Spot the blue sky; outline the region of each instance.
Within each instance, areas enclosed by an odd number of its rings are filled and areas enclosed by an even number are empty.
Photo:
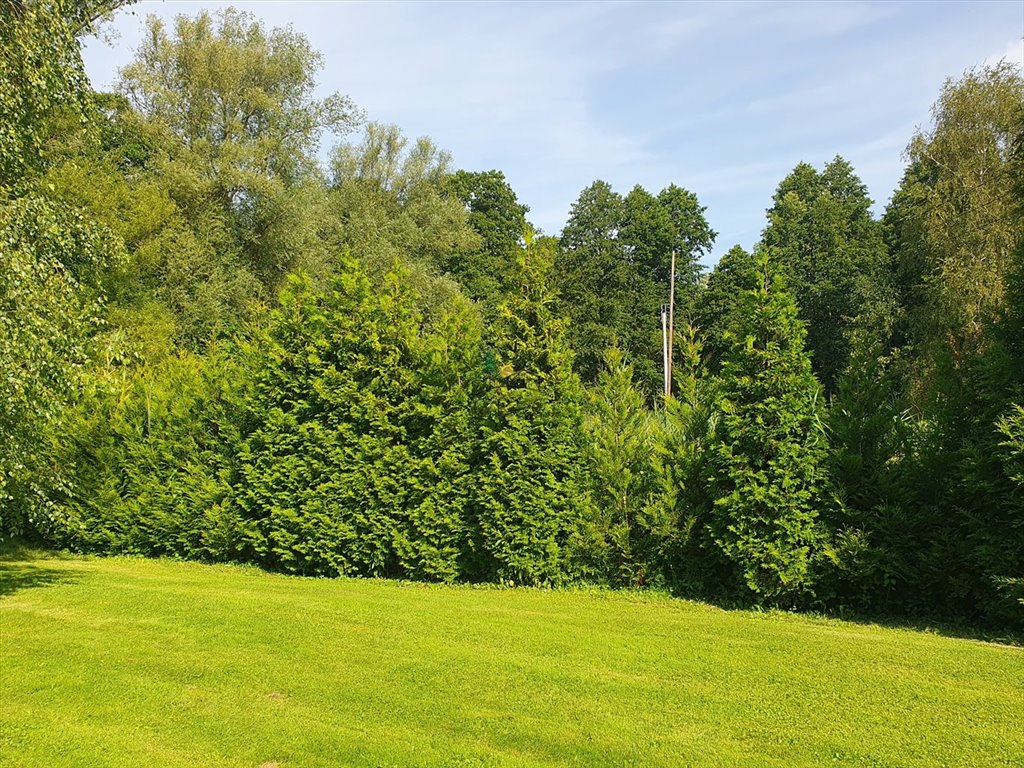
[[[749,247],[758,239],[774,187],[802,159],[818,167],[839,153],[854,165],[881,211],[902,174],[902,151],[917,128],[928,125],[930,109],[945,78],[959,76],[966,68],[1006,58],[1024,66],[1024,2],[788,3],[492,3],[193,2],[145,1],[118,12],[108,30],[118,35],[112,44],[89,41],[84,60],[95,88],[110,88],[139,43],[144,17],[151,12],[165,18],[233,5],[252,12],[268,26],[293,25],[325,56],[319,91],[348,93],[372,120],[397,123],[408,136],[428,135],[453,154],[456,167],[472,170],[501,169],[530,211],[530,219],[547,234],[558,234],[579,191],[600,177],[624,194],[637,183],[654,192],[673,182],[697,193],[719,238],[709,264],[735,243]]]

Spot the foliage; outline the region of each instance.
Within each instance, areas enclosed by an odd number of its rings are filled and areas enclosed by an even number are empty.
[[[893,235],[891,246],[898,274],[902,276],[904,311],[902,331],[915,354],[909,362],[908,389],[915,410],[942,423],[955,436],[964,428],[965,402],[973,396],[966,378],[973,361],[986,354],[992,337],[989,330],[1006,304],[1005,292],[1014,251],[1024,234],[1013,187],[1019,177],[1010,161],[1024,108],[1024,79],[1014,66],[1004,63],[967,72],[960,81],[947,80],[933,109],[933,126],[915,136],[908,147],[909,167],[887,215]]]
[[[448,185],[450,157],[423,136],[411,146],[396,126],[385,126],[370,122],[360,145],[346,144],[336,149],[332,164],[333,187],[328,194],[319,231],[328,254],[348,248],[363,264],[373,284],[378,287],[397,260],[404,266],[406,283],[418,294],[418,306],[430,323],[448,314],[465,311],[467,303],[458,283],[441,273],[451,254],[479,248],[480,238],[470,226],[463,204],[449,193]],[[333,266],[310,269],[312,275],[329,276]]]
[[[709,541],[709,524],[715,496],[711,481],[714,471],[712,462],[718,423],[718,380],[709,374],[703,360],[703,348],[697,329],[689,324],[680,335],[680,365],[676,370],[672,396],[666,399],[656,446],[656,468],[661,494],[659,516],[653,528],[658,548],[658,559],[670,584],[686,594],[699,595],[721,591],[720,554],[713,541]]]
[[[357,181],[370,187],[389,193],[400,201],[406,201],[416,188],[425,185],[440,187],[448,176],[451,159],[449,152],[438,149],[428,137],[420,137],[410,148],[408,139],[403,136],[398,126],[371,122],[365,126],[362,144],[342,144],[334,149],[331,164],[332,178],[335,186],[340,186],[348,182]]]
[[[585,382],[595,381],[605,349],[618,342],[637,368],[637,379],[649,398],[661,390],[662,346],[659,324],[659,306],[668,302],[672,252],[676,251],[677,267],[676,301],[681,317],[690,306],[699,273],[699,257],[710,249],[716,235],[709,227],[695,195],[672,184],[655,197],[638,185],[623,199],[606,182],[597,181],[581,193],[562,232],[557,285],[564,314],[571,319],[569,338],[576,355],[576,367]]]
[[[947,345],[954,366],[979,349],[984,333],[984,324],[1004,299],[1004,276],[1023,230],[1020,218],[1014,215],[1013,185],[1017,179],[1009,161],[1024,107],[1024,78],[1016,67],[1006,63],[970,71],[959,81],[947,80],[933,109],[933,127],[914,136],[907,150],[914,174],[904,181],[903,196],[912,196],[917,205],[904,207],[902,227],[915,227],[919,238],[897,249],[897,260],[923,260],[920,306],[910,308],[911,337],[921,346]]]
[[[313,291],[308,280],[293,278],[249,362],[248,425],[239,453],[238,502],[245,520],[259,533],[249,542],[257,562],[272,568],[307,574],[356,574],[446,580],[458,578],[467,522],[463,516],[468,494],[468,380],[476,349],[471,317],[450,317],[440,330],[427,330],[399,271],[387,277],[385,292],[374,293],[358,261],[347,256],[327,292]]]
[[[478,448],[474,459],[473,534],[474,575],[478,578],[528,584],[560,583],[570,577],[571,554],[570,543],[589,514],[585,469],[584,439],[581,422],[581,388],[572,368],[572,356],[565,339],[564,323],[551,314],[551,297],[546,281],[552,260],[551,249],[530,243],[520,258],[520,289],[503,304],[487,338],[489,372],[474,419],[478,430]]]
[[[1024,541],[1024,406],[1014,404],[995,426],[1000,437],[998,458],[1010,483],[1007,501],[1015,513],[1008,527],[1011,532],[1009,537],[1018,556],[1020,543]],[[1001,563],[1003,573],[997,573],[992,576],[994,586],[999,594],[1000,607],[1007,612],[1009,621],[1017,625],[1024,625],[1020,618],[1021,608],[1014,606],[1014,602],[1024,608],[1024,564],[1019,557],[1014,561]]]
[[[5,0],[0,18],[0,473],[0,534],[23,533],[79,550],[241,561],[295,573],[554,584],[576,580],[671,589],[689,595],[894,615],[937,615],[982,625],[1020,627],[1024,571],[1022,435],[1024,384],[1024,80],[1012,64],[982,67],[944,85],[929,125],[911,140],[906,173],[881,223],[872,218],[866,187],[840,156],[818,170],[802,162],[779,185],[755,254],[735,246],[702,281],[700,261],[716,239],[696,195],[672,184],[655,195],[638,185],[622,196],[602,181],[582,191],[559,238],[537,236],[503,173],[455,171],[451,157],[427,137],[409,140],[397,126],[372,122],[321,165],[321,140],[356,128],[363,117],[347,97],[316,95],[321,56],[291,28],[269,30],[237,9],[147,23],[147,34],[113,95],[89,91],[77,39],[119,1]],[[663,400],[659,307],[668,301],[672,253],[676,253],[675,393]]]
[[[127,352],[140,352],[145,360],[180,348],[199,351],[216,340],[239,332],[258,310],[262,287],[234,245],[223,217],[213,210],[193,211],[191,202],[180,203],[176,183],[165,174],[162,156],[175,142],[136,113],[121,96],[110,94],[95,97],[89,120],[93,130],[55,132],[50,142],[61,151],[42,180],[63,203],[86,211],[90,217],[108,227],[125,242],[128,257],[101,275],[109,300],[108,322],[122,338]]]
[[[660,500],[655,455],[658,434],[657,423],[645,407],[645,396],[634,386],[632,366],[617,347],[606,352],[605,367],[599,375],[596,385],[587,392],[584,422],[588,442],[593,501],[601,535],[607,543],[609,559],[608,572],[613,583],[631,586],[642,585],[652,579],[651,571],[658,569],[658,559],[652,549],[652,524],[656,519]]]
[[[753,256],[737,244],[723,255],[707,278],[706,285],[698,290],[695,297],[692,319],[700,335],[703,362],[711,373],[717,373],[730,346],[726,336],[736,321],[737,306],[744,291],[756,287],[751,280],[755,274]]]
[[[593,381],[600,366],[601,355],[618,340],[632,359],[635,348],[635,339],[622,339],[625,334],[619,333],[627,325],[631,283],[630,269],[617,235],[623,217],[621,197],[604,181],[596,181],[581,193],[574,205],[561,236],[561,252],[555,280],[565,315],[570,318],[569,339],[574,351],[575,367],[585,381]]]
[[[829,393],[833,392],[838,378],[848,364],[851,353],[851,335],[855,323],[870,313],[868,325],[885,329],[885,315],[893,313],[893,297],[887,256],[881,225],[872,218],[866,188],[847,161],[838,156],[819,173],[803,162],[779,185],[768,213],[769,223],[764,232],[763,242],[775,251],[800,309],[800,316],[807,327],[807,345],[815,372]]]
[[[66,482],[61,469],[44,448],[52,426],[76,385],[80,370],[89,357],[89,343],[99,326],[103,293],[99,277],[104,267],[119,258],[122,244],[76,208],[62,203],[39,178],[50,160],[43,147],[54,125],[65,119],[81,124],[86,119],[89,91],[80,54],[78,36],[88,30],[95,15],[120,3],[7,0],[0,18],[0,169],[0,443],[5,447],[0,462],[0,536],[46,527],[57,513],[52,504],[52,491]]]
[[[757,287],[742,294],[731,352],[723,364],[717,408],[720,412],[713,451],[715,505],[709,526],[717,544],[741,574],[744,585],[760,599],[770,603],[794,604],[813,589],[815,561],[823,538],[818,519],[824,481],[824,444],[821,422],[820,386],[814,377],[804,345],[805,331],[792,296],[787,292],[776,256],[764,250],[756,258]]]
[[[124,3],[110,0],[4,0],[0,20],[0,111],[3,117],[0,121],[0,196],[8,195],[20,180],[37,172],[45,165],[44,148],[49,124],[57,114],[69,112],[83,120],[89,97],[88,84],[80,54],[79,36],[90,30],[94,16]]]
[[[902,563],[920,598],[914,608],[971,617],[973,621],[1020,625],[1024,615],[1003,586],[1024,576],[1021,500],[1004,468],[997,424],[1020,402],[1022,357],[1015,329],[1014,259],[1024,238],[1021,220],[1019,139],[1024,108],[1024,81],[1016,68],[1006,64],[968,71],[960,81],[947,81],[933,110],[934,124],[914,137],[907,151],[911,164],[886,218],[904,305],[900,331],[908,346],[900,376],[910,413],[927,428],[906,487],[911,498],[906,507],[915,524],[910,537],[893,541],[907,553]]]
[[[237,365],[223,355],[210,353],[206,358],[183,352],[137,370],[116,367],[93,372],[76,403],[62,418],[63,443],[54,449],[67,468],[72,481],[61,503],[62,515],[50,534],[55,541],[79,551],[183,557],[204,560],[241,560],[244,556],[242,545],[245,535],[232,502],[233,454],[238,441],[236,425],[238,421]]]
[[[120,89],[144,118],[178,139],[169,143],[161,169],[175,190],[174,197],[196,213],[212,208],[227,224],[230,244],[264,285],[272,290],[316,233],[302,200],[304,189],[317,183],[315,162],[311,159],[323,131],[349,131],[362,117],[349,99],[335,93],[321,100],[313,98],[314,78],[323,61],[304,37],[288,29],[265,30],[252,15],[229,8],[214,15],[204,11],[192,18],[179,14],[170,33],[155,15],[147,19],[147,32],[133,62],[121,72]]]
[[[688,291],[692,291],[701,274],[700,257],[708,254],[718,234],[710,226],[705,216],[706,207],[700,205],[696,194],[671,183],[657,194],[657,202],[666,215],[669,225],[669,241],[670,251],[676,251],[677,292],[685,299]],[[659,282],[662,275],[668,277],[670,265],[662,252],[659,259],[649,262],[649,269],[655,282]],[[685,302],[679,306],[686,307]]]
[[[900,361],[885,356],[877,339],[855,340],[853,357],[837,383],[832,405],[827,415],[830,484],[837,496],[836,503],[825,510],[829,527],[838,533],[830,553],[835,567],[832,588],[838,601],[865,610],[894,611],[916,598],[917,588],[913,583],[911,561],[919,555],[922,518],[916,512],[910,489],[920,462],[918,444],[921,430],[907,411],[892,367]]]
[[[59,470],[44,450],[46,435],[76,386],[80,370],[89,357],[90,339],[100,325],[99,307],[102,298],[95,277],[108,259],[116,256],[116,242],[110,243],[110,235],[79,213],[45,197],[31,196],[13,200],[0,207],[0,359],[3,363],[0,379],[0,442],[4,447],[0,461],[0,534],[10,534],[43,524],[52,515],[46,495],[47,485],[61,482]]]
[[[529,208],[521,204],[502,173],[496,170],[475,173],[460,170],[450,176],[447,183],[452,195],[466,206],[469,224],[481,239],[481,247],[467,250],[454,250],[440,256],[440,266],[459,280],[469,296],[484,303],[486,309],[497,307],[508,294],[516,289],[516,261],[529,225],[526,218]]]

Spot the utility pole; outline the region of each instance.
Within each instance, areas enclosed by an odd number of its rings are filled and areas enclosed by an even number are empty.
[[[661,317],[663,337],[663,365],[664,393],[666,397],[670,395],[670,374],[668,328],[668,320],[669,312],[668,305],[664,304],[661,307]]]
[[[676,251],[673,249],[671,256],[670,289],[670,298],[668,312],[668,318],[666,368],[666,395],[671,396],[673,371],[674,345],[674,289],[676,274]]]

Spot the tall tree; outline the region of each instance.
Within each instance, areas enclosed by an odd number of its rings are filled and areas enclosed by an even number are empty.
[[[450,191],[467,208],[470,225],[482,239],[482,246],[476,249],[449,252],[441,257],[441,268],[457,278],[472,298],[482,301],[486,307],[495,308],[516,286],[517,259],[529,226],[526,218],[529,208],[519,202],[514,192],[501,171],[471,172],[460,170],[447,179]]]
[[[89,99],[88,82],[81,57],[79,38],[91,30],[92,23],[99,15],[131,0],[3,0],[0,27],[0,112],[5,117],[0,123],[0,193],[8,192],[10,186],[44,165],[43,151],[49,123],[56,115],[70,112],[82,119]]]
[[[778,258],[765,249],[756,258],[756,287],[742,294],[731,350],[722,367],[718,406],[720,413],[713,453],[715,502],[710,527],[716,542],[741,577],[741,583],[761,601],[780,604],[796,604],[813,589],[815,561],[822,538],[817,512],[824,480],[824,447],[820,389],[804,347],[805,331],[794,300],[787,290]]]
[[[621,325],[615,332],[637,368],[637,380],[648,393],[658,390],[663,373],[661,329],[659,318],[661,304],[667,303],[672,250],[676,245],[676,232],[673,220],[658,198],[637,185],[624,197],[622,218],[618,234],[629,274],[627,303]],[[678,259],[684,279],[678,282],[676,296],[681,309],[688,304],[687,297],[692,286],[685,281],[692,271],[688,267],[687,258],[684,253]]]
[[[230,8],[213,15],[203,10],[195,17],[177,16],[171,32],[155,15],[147,18],[147,32],[133,62],[122,70],[120,87],[134,108],[181,140],[179,145],[170,145],[163,173],[174,180],[180,204],[187,201],[194,212],[213,207],[231,226],[234,242],[248,267],[271,289],[316,232],[303,215],[302,185],[317,183],[313,154],[323,131],[346,132],[361,119],[350,99],[335,93],[323,99],[313,98],[314,78],[323,61],[304,36],[285,28],[266,31],[252,15]]]
[[[657,430],[652,414],[645,408],[645,395],[634,386],[632,367],[617,347],[607,352],[605,365],[595,386],[587,391],[584,425],[588,440],[588,457],[599,531],[608,551],[607,573],[613,583],[639,586],[648,581],[657,559],[651,533],[660,491],[655,461]]]
[[[92,218],[108,227],[125,242],[127,257],[118,269],[107,270],[102,277],[109,297],[106,315],[110,337],[116,337],[124,357],[150,360],[177,347],[200,351],[217,338],[237,333],[255,312],[264,289],[236,251],[229,228],[215,209],[192,210],[194,201],[182,201],[177,183],[166,174],[162,157],[181,141],[139,115],[120,94],[94,94],[89,112],[89,130],[82,131],[76,122],[51,135],[50,146],[56,157],[40,183],[65,204],[83,209]]]
[[[570,337],[577,355],[577,369],[585,381],[595,381],[605,349],[617,342],[636,367],[638,383],[651,397],[661,389],[662,365],[659,307],[668,301],[672,252],[677,252],[677,305],[683,317],[691,304],[699,273],[699,257],[710,249],[716,235],[709,227],[695,195],[672,185],[655,197],[637,185],[624,199],[600,180],[582,192],[573,207],[561,239],[562,255],[557,275],[564,313],[571,318]]]
[[[478,330],[471,315],[450,317],[440,330],[428,329],[400,272],[389,274],[382,290],[375,290],[356,259],[347,257],[327,290],[316,290],[307,278],[292,278],[252,358],[249,429],[240,451],[238,500],[245,518],[258,532],[250,546],[261,564],[297,573],[380,575],[451,581],[459,575],[465,537],[470,438],[467,383],[478,352]]]
[[[400,201],[406,201],[416,189],[425,185],[442,187],[450,172],[451,157],[448,152],[437,147],[429,137],[421,137],[411,143],[397,125],[371,122],[365,126],[361,143],[342,143],[334,149],[331,162],[332,180],[335,187],[354,181],[389,194]]]
[[[677,289],[682,288],[681,294],[685,302],[682,307],[688,307],[701,273],[700,259],[709,253],[718,234],[710,227],[705,215],[706,207],[701,205],[695,194],[674,184],[660,191],[657,197],[659,203],[668,216],[672,230],[671,250],[676,252]],[[659,266],[666,276],[670,265],[663,256]],[[653,269],[652,276],[656,282],[664,282],[659,269]]]
[[[851,360],[837,381],[835,393],[827,415],[830,481],[838,503],[827,508],[826,522],[836,534],[836,599],[860,609],[893,614],[905,609],[922,590],[914,581],[912,565],[921,549],[921,534],[928,524],[913,496],[921,426],[908,415],[899,377],[893,370],[900,358],[886,352],[874,329],[867,329],[853,339]]]
[[[43,145],[54,123],[60,119],[85,120],[90,95],[80,52],[79,36],[87,31],[96,13],[117,3],[10,0],[3,4],[0,24],[0,158],[0,445],[0,535],[46,524],[53,512],[46,490],[59,483],[60,469],[44,451],[45,435],[76,385],[80,368],[88,358],[90,339],[97,329],[103,296],[99,276],[104,265],[120,257],[120,242],[78,210],[54,198],[38,180],[50,160]]]
[[[29,196],[0,205],[0,441],[5,445],[0,462],[0,534],[44,527],[52,510],[46,496],[47,486],[59,485],[60,468],[50,463],[43,437],[75,390],[82,368],[91,356],[91,340],[101,321],[102,292],[96,276],[111,258],[118,258],[118,243],[109,232],[50,198]]]
[[[359,258],[372,282],[379,287],[396,262],[401,263],[408,283],[413,286],[428,321],[438,320],[455,304],[466,303],[457,281],[440,273],[443,264],[450,254],[478,249],[481,239],[470,225],[463,204],[448,189],[450,156],[426,136],[410,142],[395,125],[367,124],[361,141],[337,146],[331,161],[332,182],[318,227],[319,241],[326,247],[322,253],[323,265],[305,264],[311,274],[329,275],[334,261],[332,255],[347,247]]]
[[[916,400],[921,407],[949,400],[959,370],[986,345],[985,327],[1005,304],[1006,275],[1024,224],[1014,210],[1013,186],[1016,179],[1010,159],[1024,103],[1024,78],[1015,66],[1006,63],[967,72],[960,81],[947,80],[933,109],[933,127],[916,135],[907,149],[910,166],[886,216],[894,235],[892,243],[898,272],[904,276],[908,341],[917,349]]]
[[[652,516],[650,527],[657,546],[659,563],[669,584],[685,594],[699,596],[722,591],[721,574],[716,566],[723,559],[717,546],[706,534],[714,507],[715,491],[709,479],[714,473],[714,450],[720,414],[718,410],[718,379],[710,374],[704,360],[701,338],[693,325],[686,325],[679,335],[680,363],[676,369],[672,395],[665,400],[665,408],[658,413],[660,425],[656,440],[655,463],[661,494],[659,514]]]
[[[1024,78],[1017,67],[1004,63],[969,71],[958,81],[947,80],[933,109],[933,125],[917,134],[908,148],[910,166],[886,216],[903,302],[902,334],[907,342],[902,369],[907,403],[922,432],[912,490],[912,508],[919,519],[910,542],[903,544],[912,584],[929,610],[1006,625],[1021,620],[1019,603],[1002,585],[1018,583],[1024,575],[1021,495],[1005,464],[1014,438],[1005,434],[1021,396],[1020,372],[1024,364],[1011,318],[1017,316],[1014,259],[1024,235],[1019,196],[1020,162],[1016,160],[1024,116]]]
[[[500,314],[489,335],[489,376],[478,402],[478,453],[474,463],[474,533],[472,540],[477,578],[505,580],[528,584],[559,583],[570,577],[571,542],[589,513],[581,410],[582,390],[572,367],[572,356],[566,340],[564,324],[551,313],[552,298],[546,282],[553,256],[553,244],[528,244],[520,264],[520,289],[500,307]]]
[[[710,373],[717,373],[729,348],[729,342],[726,335],[736,321],[736,309],[743,291],[754,288],[754,263],[752,255],[737,244],[721,257],[708,277],[705,285],[696,291],[692,319],[700,334],[703,359]]]
[[[555,283],[560,295],[562,311],[571,321],[567,335],[574,351],[576,369],[586,382],[596,379],[605,350],[615,345],[619,334],[626,328],[632,312],[631,290],[633,281],[631,271],[619,233],[623,218],[623,200],[606,182],[596,181],[582,192],[572,208],[560,240],[561,253],[555,276]],[[623,340],[623,345],[631,356],[634,349]]]
[[[802,162],[779,185],[768,213],[769,221],[762,240],[777,253],[807,328],[807,343],[816,373],[828,392],[833,392],[838,377],[849,362],[852,329],[858,321],[871,316],[870,324],[874,324],[892,310],[891,279],[881,225],[872,218],[866,188],[847,161],[838,156],[819,172]]]

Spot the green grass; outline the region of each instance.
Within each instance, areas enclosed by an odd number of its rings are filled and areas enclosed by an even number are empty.
[[[50,558],[38,555],[0,561],[0,763],[4,766],[529,766],[550,765],[637,766],[1024,766],[1024,649],[917,632],[788,615],[733,612],[661,597],[598,592],[479,589],[361,580],[310,580],[267,574],[253,569],[130,559]]]

